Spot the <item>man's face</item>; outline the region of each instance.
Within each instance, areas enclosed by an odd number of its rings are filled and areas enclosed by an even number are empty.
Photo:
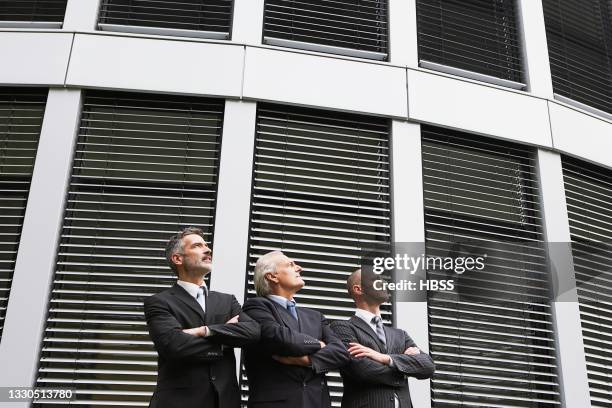
[[[279,254],[276,263],[276,268],[275,272],[270,274],[270,280],[275,283],[277,283],[279,288],[285,292],[288,292],[293,294],[298,292],[305,284],[301,276],[302,268],[291,259],[284,255]]]
[[[210,272],[212,268],[212,252],[202,237],[195,234],[191,234],[182,238],[182,245],[183,247],[182,254],[174,254],[175,263],[182,266],[185,272],[191,276],[204,276]]]

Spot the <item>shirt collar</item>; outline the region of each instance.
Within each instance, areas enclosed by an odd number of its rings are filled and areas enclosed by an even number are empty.
[[[267,295],[268,298],[273,301],[277,303],[283,307],[286,308],[288,303],[291,300],[289,300],[284,297],[278,295],[274,295],[270,294],[272,295]],[[295,303],[295,300],[292,299],[294,303]]]
[[[357,308],[355,312],[355,315],[370,325],[372,325],[372,318],[378,315],[372,313],[369,311],[362,309]]]
[[[177,284],[186,290],[192,297],[197,298],[198,291],[200,286],[197,286],[199,285],[193,283],[180,280],[177,280]],[[207,292],[207,288],[205,283],[203,283],[204,290]]]

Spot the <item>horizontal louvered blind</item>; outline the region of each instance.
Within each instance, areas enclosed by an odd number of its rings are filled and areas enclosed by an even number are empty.
[[[563,170],[575,270],[580,307],[581,319],[591,397],[591,407],[596,408],[608,408],[612,406],[612,239],[612,170],[563,156]]]
[[[387,0],[266,0],[264,15],[264,42],[271,44],[382,60],[387,58],[388,32]]]
[[[142,303],[144,298],[170,286],[176,279],[165,263],[163,250],[170,235],[187,226],[200,226],[205,232],[208,243],[212,240],[223,107],[223,102],[198,98],[123,93],[89,92],[86,96],[70,182],[66,208],[41,355],[38,386],[55,387],[77,387],[77,404],[92,406],[114,405],[125,406],[135,405],[146,406],[156,381],[156,355],[147,332]]]
[[[417,0],[418,51],[421,65],[427,67],[433,63],[474,72],[488,76],[519,83],[523,82],[521,55],[516,13],[514,0]]]
[[[295,297],[298,305],[318,310],[331,319],[346,319],[354,314],[354,304],[346,292],[346,280],[349,274],[360,267],[361,250],[375,245],[388,249],[390,241],[389,164],[389,133],[387,120],[329,112],[264,105],[258,108],[254,173],[254,183],[250,229],[247,297],[255,296],[252,273],[258,256],[273,250],[282,250],[304,268],[303,275],[306,285]],[[327,375],[335,407],[339,405],[341,394],[341,382],[337,372]],[[382,313],[387,323],[391,323],[391,307],[387,304]]]
[[[529,149],[476,136],[423,125],[422,140],[426,234],[426,249],[429,256],[448,256],[446,249],[457,244],[468,243],[477,248],[500,248],[497,252],[488,250],[484,272],[477,275],[467,271],[458,278],[459,289],[453,292],[428,292],[430,350],[436,364],[436,372],[432,382],[433,407],[548,407],[559,406],[558,380],[556,372],[555,344],[549,302],[545,251],[536,244],[542,240],[541,221],[535,163]],[[428,271],[428,278],[436,278],[440,271]]]
[[[0,90],[0,342],[1,340],[8,299],[11,286],[24,217],[45,107],[47,92],[41,90],[4,88]]]
[[[6,21],[25,22],[38,22],[63,23],[65,13],[67,0],[5,0],[0,2],[0,22]]]
[[[544,12],[552,78],[555,93],[612,114],[612,3],[608,0],[543,0]]]
[[[220,38],[228,38],[230,34],[233,4],[233,0],[182,0],[178,1],[166,0],[103,0],[100,15],[100,25],[102,29],[122,31],[139,31],[127,29],[130,27],[153,28],[161,28],[174,30],[172,34],[200,36],[204,33],[209,33],[205,36]]]

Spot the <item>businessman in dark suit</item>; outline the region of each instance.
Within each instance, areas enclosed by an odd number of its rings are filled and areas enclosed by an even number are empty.
[[[239,304],[233,295],[207,290],[203,278],[211,269],[212,254],[203,238],[202,230],[195,228],[188,228],[171,237],[166,248],[166,255],[170,268],[177,274],[178,280],[174,286],[146,299],[144,303],[145,315],[150,336],[158,353],[158,376],[157,385],[150,403],[150,408],[240,408],[240,391],[237,383],[235,358],[233,348],[257,342],[259,338],[259,325],[242,312]]]
[[[380,305],[387,301],[389,296],[386,291],[375,290],[372,275],[362,276],[361,271],[357,270],[347,280],[348,293],[356,303],[356,314],[347,321],[337,321],[332,324],[333,329],[347,346],[351,355],[350,362],[341,370],[344,386],[344,392],[342,400],[342,408],[412,408],[407,377],[411,376],[420,379],[430,378],[434,372],[434,363],[429,355],[420,351],[414,342],[405,331],[383,325],[380,312]]]
[[[331,329],[325,318],[320,312],[296,305],[293,296],[305,285],[301,275],[302,268],[281,252],[276,250],[259,258],[255,267],[254,280],[255,289],[259,297],[249,299],[245,302],[244,311],[261,325],[261,342],[248,347],[245,352],[245,362],[249,383],[249,408],[330,408],[330,398],[325,376],[326,372],[343,366],[349,358],[346,348]]]

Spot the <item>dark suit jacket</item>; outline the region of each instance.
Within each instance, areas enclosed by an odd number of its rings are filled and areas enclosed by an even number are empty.
[[[210,291],[206,299],[206,315],[196,300],[182,287],[176,284],[170,288],[146,299],[144,303],[145,315],[150,336],[158,353],[158,375],[157,386],[150,403],[150,408],[190,408],[215,407],[215,401],[220,395],[218,408],[240,408],[240,394],[237,382],[235,357],[232,347],[240,347],[259,340],[259,325],[242,312],[239,304],[233,295]],[[198,327],[206,324],[215,334],[205,338],[182,333],[182,329]],[[224,324],[235,315],[240,315],[238,324]]]
[[[346,348],[331,329],[327,321],[320,312],[297,306],[298,322],[282,305],[263,297],[259,297],[246,300],[243,310],[261,325],[261,339],[258,344],[247,347],[245,351],[245,362],[249,383],[249,408],[325,408],[330,407],[330,399],[325,376],[326,372],[343,366],[349,358]],[[296,356],[309,355],[312,363],[312,367],[305,367],[282,364],[271,358],[272,355],[287,356]],[[319,339],[327,344],[321,349]]]
[[[399,397],[401,408],[412,408],[407,377],[411,376],[421,379],[430,378],[434,372],[434,362],[428,354],[422,353],[412,356],[402,354],[409,347],[416,347],[415,343],[405,331],[385,326],[386,347],[380,340],[370,326],[357,316],[353,316],[347,321],[337,321],[332,324],[333,329],[347,346],[351,342],[355,342],[392,357],[395,366],[391,367],[374,361],[368,358],[357,358],[351,357],[350,362],[341,370],[344,386],[342,408],[394,408],[394,394]]]

